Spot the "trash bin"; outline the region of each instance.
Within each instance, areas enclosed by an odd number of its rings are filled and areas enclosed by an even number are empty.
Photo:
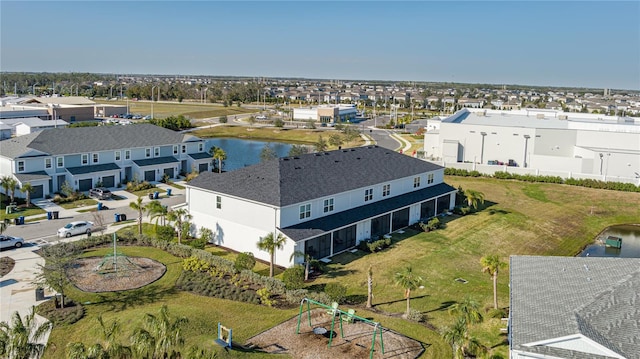
[[[25,221],[25,217],[23,216],[19,216],[18,218],[20,223],[18,224],[23,225],[24,225]]]
[[[154,198],[154,194],[153,193],[149,193],[148,195],[149,199],[153,200]]]
[[[35,290],[35,300],[37,301],[41,301],[45,299],[44,290],[44,288],[38,287]]]
[[[20,225],[20,221],[19,217],[15,217],[17,218],[14,218],[14,224],[16,225]]]
[[[99,211],[103,209],[103,204],[100,202],[98,202],[97,205],[97,210]]]
[[[51,220],[53,217],[52,212],[48,211],[47,214],[47,220]]]
[[[52,211],[53,220],[54,219],[58,219],[59,217],[59,211]]]
[[[167,196],[171,196],[172,190],[173,189],[168,189],[166,190]]]
[[[114,215],[114,219],[115,223],[121,222],[120,221],[120,214],[116,213]]]
[[[159,197],[159,191],[155,191],[154,194],[153,199],[158,199]]]
[[[126,221],[127,218],[125,214],[120,214],[120,220],[122,221]]]

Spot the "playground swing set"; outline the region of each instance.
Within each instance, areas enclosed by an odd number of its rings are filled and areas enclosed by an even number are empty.
[[[383,329],[379,322],[375,322],[370,320],[356,315],[352,312],[343,312],[335,306],[330,306],[304,297],[301,301],[297,324],[296,334],[300,334],[300,325],[303,314],[303,308],[306,301],[306,311],[310,328],[312,327],[311,318],[311,304],[319,306],[327,310],[327,312],[332,314],[331,329],[329,333],[329,338],[328,347],[331,347],[335,325],[336,316],[338,319],[341,337],[344,338],[342,323],[343,316],[347,317],[351,320],[357,320],[373,326],[374,327],[370,352],[370,359],[374,357],[373,356],[375,349],[376,338],[379,332],[381,351],[384,355]]]

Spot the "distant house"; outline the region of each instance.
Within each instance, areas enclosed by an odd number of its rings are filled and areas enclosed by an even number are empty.
[[[290,258],[295,251],[307,254],[317,259],[327,258],[356,246],[359,242],[369,239],[377,239],[424,219],[449,210],[454,206],[456,189],[444,183],[444,168],[440,166],[375,146],[369,146],[276,159],[222,174],[202,173],[187,185],[186,195],[187,207],[195,228],[210,228],[214,234],[214,243],[241,252],[252,252],[258,258],[269,261],[269,255],[256,249],[259,238],[273,232],[284,235],[287,240],[283,249],[276,252],[276,264],[288,267],[292,262]]]
[[[510,260],[510,301],[509,334],[510,357],[514,359],[531,358],[583,358],[594,359],[627,358],[640,358],[640,258],[512,256]]]
[[[140,124],[127,126],[108,126],[50,129],[0,141],[0,172],[4,175],[10,175],[18,179],[20,187],[28,181],[35,188],[31,198],[41,198],[59,191],[66,180],[75,190],[86,191],[98,184],[107,187],[116,187],[121,183],[135,178],[152,182],[161,180],[165,175],[173,179],[181,172],[187,173],[196,170],[202,172],[208,171],[211,157],[206,151],[204,140],[194,136],[179,133],[149,124]]]

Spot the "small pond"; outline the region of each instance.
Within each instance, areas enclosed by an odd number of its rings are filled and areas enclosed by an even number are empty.
[[[227,153],[227,158],[224,162],[223,171],[230,171],[259,163],[261,161],[260,154],[265,145],[270,145],[275,151],[278,157],[283,157],[288,155],[292,145],[279,142],[272,142],[231,138],[215,138],[207,140],[207,147],[215,146],[223,149]]]
[[[609,227],[600,234],[596,239],[595,243],[588,246],[578,255],[582,257],[588,256],[603,257],[615,257],[636,258],[640,258],[640,226],[628,225],[617,225]],[[607,236],[613,236],[622,238],[622,244],[621,248],[606,247],[604,243]]]

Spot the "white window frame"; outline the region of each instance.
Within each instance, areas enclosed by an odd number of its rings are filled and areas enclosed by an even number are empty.
[[[121,161],[121,151],[115,151],[114,157],[115,161]]]
[[[154,157],[159,157],[160,155],[160,147],[154,147]]]
[[[18,161],[17,162],[17,171],[20,172],[24,172],[26,167],[25,166],[25,162],[24,160],[20,160]]]
[[[145,148],[145,158],[151,158],[152,153],[152,149],[150,148]]]
[[[309,203],[307,204],[301,205],[299,208],[299,219],[305,219],[311,217],[311,204]]]
[[[384,186],[383,184],[382,195],[384,197],[389,196],[390,194],[390,184],[385,184]]]
[[[173,154],[175,155],[179,154],[179,146],[177,145],[173,145]]]
[[[415,188],[419,188],[420,186],[420,177],[414,177],[414,181],[413,186]]]
[[[99,154],[97,153],[93,153],[92,156],[92,163],[96,164],[99,163]]]
[[[45,158],[45,165],[45,169],[51,169],[53,166],[52,162],[52,158]]]
[[[131,157],[131,151],[129,150],[125,150],[125,154],[124,156],[125,160],[129,160]]]
[[[57,168],[64,168],[64,157],[60,156],[62,157],[57,157],[56,160]]]
[[[431,184],[434,183],[434,175],[433,173],[429,173],[427,176],[427,184]]]
[[[369,188],[371,189],[366,189],[365,192],[364,201],[367,202],[373,200],[373,188]]]
[[[324,213],[334,212],[334,198],[328,198],[323,201],[323,209]]]
[[[218,209],[222,209],[222,197],[220,196],[216,196],[216,208]]]
[[[89,154],[87,153],[83,153],[85,154],[81,154],[81,165],[88,165],[89,163]]]

